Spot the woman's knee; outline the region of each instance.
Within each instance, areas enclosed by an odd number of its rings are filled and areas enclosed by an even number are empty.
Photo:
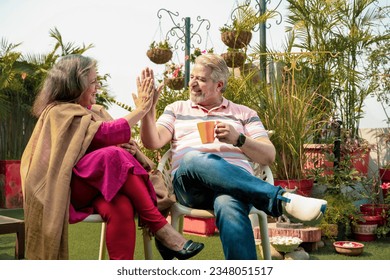
[[[117,194],[109,203],[102,197],[97,198],[94,202],[94,206],[98,213],[102,216],[104,220],[112,219],[119,220],[124,221],[122,222],[129,221],[133,221],[135,215],[133,206],[130,201],[125,195]]]

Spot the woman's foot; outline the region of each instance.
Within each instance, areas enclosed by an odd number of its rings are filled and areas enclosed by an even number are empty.
[[[164,260],[167,259],[172,259],[175,257],[182,260],[190,258],[194,256],[201,251],[204,247],[203,243],[194,242],[191,240],[187,240],[169,224],[167,224],[155,233],[156,241],[156,246],[162,256]]]
[[[164,260],[171,260],[174,258],[176,258],[180,260],[185,260],[190,258],[196,255],[204,248],[204,244],[202,243],[195,242],[191,240],[189,240],[186,242],[181,250],[177,251],[172,250],[166,247],[157,239],[155,239],[156,246],[161,255]]]

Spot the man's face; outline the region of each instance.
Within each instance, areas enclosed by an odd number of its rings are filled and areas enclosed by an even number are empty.
[[[222,95],[221,90],[223,83],[220,81],[215,83],[211,78],[211,69],[199,64],[195,64],[195,65],[191,73],[189,84],[190,94],[191,101],[202,106],[206,107],[210,105],[214,105],[222,100]]]

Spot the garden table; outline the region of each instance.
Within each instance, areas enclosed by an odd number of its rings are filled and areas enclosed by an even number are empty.
[[[5,216],[0,215],[0,234],[5,234],[16,233],[15,257],[17,259],[24,259],[25,247],[25,234],[24,221],[19,219],[12,218]]]

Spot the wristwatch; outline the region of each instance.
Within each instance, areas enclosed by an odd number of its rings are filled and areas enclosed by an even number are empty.
[[[239,147],[240,147],[244,145],[246,138],[246,136],[242,133],[240,133],[237,143],[234,145],[232,146]]]

